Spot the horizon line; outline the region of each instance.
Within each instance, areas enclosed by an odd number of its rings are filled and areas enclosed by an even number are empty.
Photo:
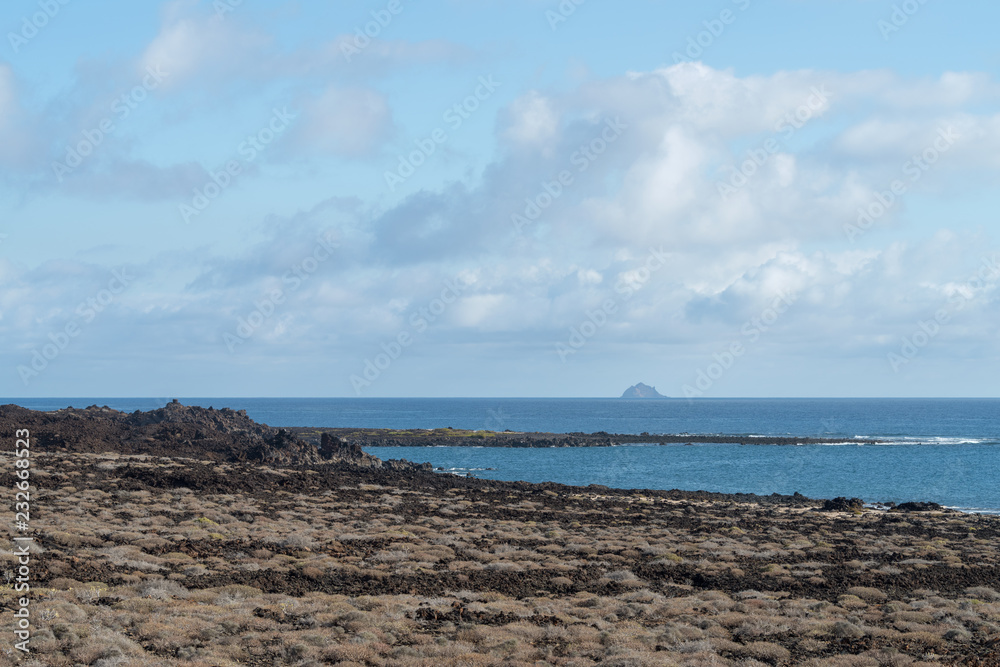
[[[1000,396],[749,396],[679,397],[666,396],[647,398],[635,398],[619,396],[376,396],[368,397],[346,396],[261,396],[217,395],[215,396],[170,396],[169,398],[149,396],[42,396],[0,397],[0,403],[28,400],[149,400],[153,401],[192,400],[354,400],[362,401],[367,400],[615,400],[648,402],[663,401],[761,400],[993,400],[1000,399]]]

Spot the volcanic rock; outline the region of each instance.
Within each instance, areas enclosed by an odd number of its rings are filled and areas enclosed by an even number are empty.
[[[395,469],[422,467],[408,462],[387,463],[364,452],[359,445],[326,436],[321,447],[302,440],[289,430],[273,428],[250,419],[245,410],[216,409],[182,405],[175,400],[162,408],[145,412],[137,411],[130,414],[94,405],[84,409],[67,408],[51,412],[32,411],[15,405],[0,406],[0,437],[12,438],[16,429],[29,429],[34,447],[42,451],[137,454],[170,457],[180,457],[217,462],[257,462],[278,465],[317,465],[339,462],[365,467],[384,467]]]
[[[944,507],[938,503],[921,501],[919,502],[906,502],[895,506],[895,511],[916,512],[939,511],[944,509]]]
[[[855,498],[837,497],[837,498],[826,500],[822,508],[823,511],[845,511],[850,512],[863,510],[864,502],[861,498]]]

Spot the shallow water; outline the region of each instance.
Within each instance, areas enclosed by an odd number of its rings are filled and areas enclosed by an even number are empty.
[[[869,502],[931,501],[958,508],[1000,512],[997,484],[1000,447],[993,445],[892,445],[796,446],[701,444],[693,445],[626,445],[617,447],[520,449],[463,447],[405,448],[366,448],[380,458],[405,458],[421,462],[427,461],[450,472],[487,479],[559,482],[572,485],[602,484],[610,487],[631,488],[702,490],[731,493],[790,494],[797,492],[814,498],[859,497]]]

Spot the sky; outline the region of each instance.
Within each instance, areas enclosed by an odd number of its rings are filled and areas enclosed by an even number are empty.
[[[0,396],[612,397],[640,381],[674,397],[997,396],[1000,173],[1000,4],[983,0],[714,0],[707,2],[636,0],[364,0],[171,0],[164,2],[9,0],[0,14]]]

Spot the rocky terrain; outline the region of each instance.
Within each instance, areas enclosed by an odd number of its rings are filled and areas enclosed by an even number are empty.
[[[375,462],[350,441],[319,431],[314,442],[252,422],[240,413],[174,406],[129,416],[99,408],[42,413],[0,408],[0,438],[11,440],[14,428],[31,428],[31,655],[0,645],[0,666],[41,667],[183,665],[198,667],[297,665],[478,666],[580,666],[873,667],[1000,666],[1000,518],[948,512],[928,502],[873,509],[854,499],[631,490],[478,480]],[[0,539],[0,561],[8,583],[0,585],[0,634],[12,638],[16,606],[14,541]],[[9,448],[0,455],[0,486],[14,492],[15,470]]]
[[[207,667],[238,665],[611,665],[876,667],[880,666],[1000,665],[1000,519],[938,511],[875,511],[844,501],[830,505],[803,497],[726,496],[706,493],[648,492],[495,482],[337,462],[321,469],[133,455],[40,452],[33,461],[32,560],[33,658],[21,666],[189,665]],[[9,584],[0,588],[0,604],[13,610],[16,597]],[[9,572],[17,566],[8,541],[0,558]],[[11,637],[12,615],[5,612],[0,631]],[[10,650],[0,654],[0,666],[16,663]],[[14,475],[2,473],[0,484],[11,489]]]
[[[350,443],[328,434],[311,443],[302,440],[286,429],[277,429],[254,422],[243,410],[219,409],[185,406],[175,400],[162,408],[146,412],[125,413],[105,407],[91,406],[85,409],[68,408],[52,412],[33,411],[14,405],[0,406],[0,433],[10,438],[16,428],[29,428],[40,450],[48,452],[73,452],[137,454],[171,457],[182,457],[219,462],[262,462],[286,465],[320,465],[344,461],[355,466],[409,468],[414,466],[406,462],[385,462],[365,453],[357,443]]]

